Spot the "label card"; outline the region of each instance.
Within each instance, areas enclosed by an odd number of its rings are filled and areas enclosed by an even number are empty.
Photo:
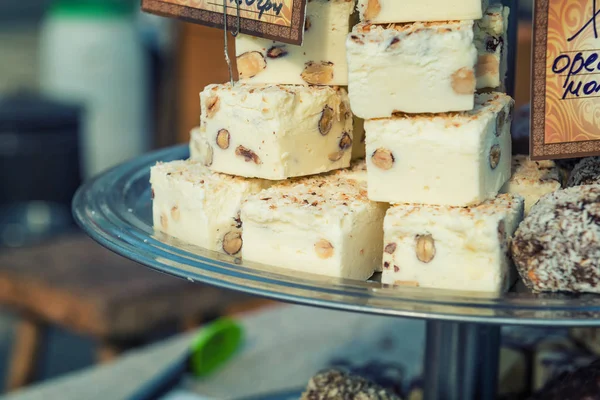
[[[240,32],[251,35],[297,45],[302,44],[304,29],[307,0],[226,0],[228,17],[227,21],[229,30],[235,30],[237,25],[237,3],[239,3],[241,20],[240,25]],[[223,28],[223,0],[142,0],[142,9],[147,12],[168,17],[172,17],[207,26]]]
[[[600,154],[600,1],[594,0],[536,0],[534,22],[533,77],[531,128],[531,158],[538,160],[582,157]]]

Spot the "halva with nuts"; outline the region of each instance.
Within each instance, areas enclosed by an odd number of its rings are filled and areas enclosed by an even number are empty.
[[[364,280],[370,277],[381,262],[381,250],[383,242],[383,220],[387,205],[368,201],[366,183],[336,175],[323,176],[290,180],[275,185],[270,188],[250,197],[243,205],[241,215],[244,226],[244,248],[242,254],[244,259],[298,271],[342,278]]]
[[[395,285],[467,291],[500,292],[506,290],[514,281],[515,274],[511,270],[512,265],[509,257],[510,239],[523,217],[523,198],[515,195],[503,194],[479,205],[467,208],[431,206],[411,204],[395,205],[388,210],[384,223],[383,271],[382,282]]]
[[[349,73],[349,82],[348,87],[352,111],[359,117],[366,119],[389,117],[395,112],[418,113],[436,113],[441,112],[471,110],[474,105],[474,95],[476,83],[475,66],[477,59],[477,51],[473,42],[473,21],[452,21],[454,22],[395,24],[387,26],[360,24],[355,26],[346,41]]]
[[[186,242],[208,249],[240,257],[243,241],[240,214],[241,203],[250,195],[257,193],[269,186],[272,182],[258,179],[245,179],[212,172],[201,163],[193,161],[174,161],[166,163],[159,163],[151,168],[151,184],[153,200],[153,218],[155,230],[162,232]]]
[[[326,86],[272,85],[253,85],[236,83],[233,87],[229,84],[208,85],[201,94],[201,130],[212,149],[212,161],[209,167],[214,171],[241,176],[277,180],[320,173],[347,167],[350,163],[353,144],[353,118],[349,110],[348,98],[345,89]]]
[[[303,44],[299,46],[274,41],[242,34],[238,35],[236,39],[236,45],[237,65],[240,81],[248,83],[334,85],[348,85],[348,78],[345,45],[346,36],[351,28],[351,16],[354,11],[355,0],[313,0],[308,2]]]
[[[365,122],[369,195],[370,200],[394,203],[417,203],[437,205],[462,206],[473,205],[495,197],[500,189],[511,175],[511,140],[510,131],[513,100],[507,95],[500,93],[477,94],[475,107],[473,111],[433,114],[396,114],[391,118],[369,120]]]

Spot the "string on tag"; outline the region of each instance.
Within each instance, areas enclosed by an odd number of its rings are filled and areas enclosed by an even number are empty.
[[[240,8],[241,0],[236,0],[237,15],[237,19],[236,26],[237,24],[235,31],[232,32],[232,36],[235,37],[240,33],[241,17],[241,13]]]
[[[234,82],[233,73],[231,62],[229,55],[228,42],[228,23],[227,4],[227,0],[223,0],[223,7],[224,29],[224,49],[225,57],[228,67],[229,74],[231,86],[234,86]],[[235,0],[237,11],[237,23],[234,31],[232,31],[232,36],[235,37],[239,34],[240,30],[241,21],[240,0]]]

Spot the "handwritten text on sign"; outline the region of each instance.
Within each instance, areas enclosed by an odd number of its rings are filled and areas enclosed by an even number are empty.
[[[303,39],[306,5],[307,0],[226,0],[226,9],[229,16],[228,21],[233,28],[237,23],[238,5],[241,19],[240,27],[242,33],[271,39],[293,44],[301,44]],[[180,18],[199,24],[217,27],[223,27],[223,0],[142,0],[142,7],[145,11],[161,15]]]
[[[278,1],[264,0],[227,0],[229,4],[227,6],[227,11],[229,15],[237,15],[237,7],[236,3],[239,3],[242,18],[257,20],[279,25],[287,26],[291,26],[291,10],[292,0],[282,0]],[[222,0],[164,0],[164,2],[219,13],[223,13],[223,4]]]
[[[532,111],[532,157],[537,158],[554,158],[577,157],[594,154],[600,154],[600,0],[537,0],[536,5],[535,21],[534,62]]]
[[[555,74],[566,77],[563,84],[563,100],[575,98],[583,96],[592,96],[597,94],[600,90],[600,85],[597,79],[593,78],[585,83],[580,77],[600,74],[600,60],[599,53],[600,49],[586,49],[584,50],[575,50],[571,52],[563,52],[555,58],[552,66],[552,70]],[[594,39],[598,40],[598,35],[597,18],[599,13],[596,9],[595,1],[592,1],[593,9],[593,16],[572,36],[567,39],[567,42],[571,42],[581,36],[586,36],[586,29],[589,29]]]

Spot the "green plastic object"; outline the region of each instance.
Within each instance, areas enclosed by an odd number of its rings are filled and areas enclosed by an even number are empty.
[[[237,352],[243,341],[243,330],[241,326],[233,320],[225,318],[216,321],[201,329],[192,344],[191,352],[190,365],[192,373],[197,377],[204,377],[214,372],[227,362]]]
[[[52,5],[49,11],[50,15],[59,17],[76,18],[87,18],[100,19],[130,16],[135,10],[136,2],[129,0],[55,0]]]

